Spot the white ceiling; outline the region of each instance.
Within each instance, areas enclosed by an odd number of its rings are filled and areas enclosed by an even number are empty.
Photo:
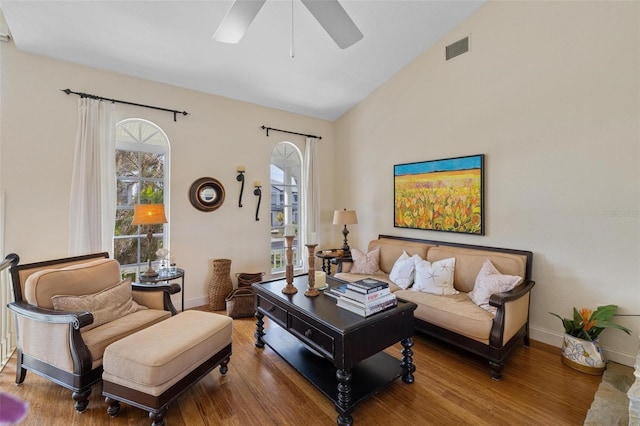
[[[363,40],[344,50],[339,48],[299,0],[268,0],[238,45],[215,42],[212,37],[233,0],[197,1],[50,1],[0,0],[0,7],[18,49],[76,63],[328,120],[335,120],[361,101],[403,67],[478,9],[486,0],[390,0],[342,0],[341,4],[364,35]],[[71,75],[68,86],[73,90],[91,92],[91,87],[75,87]],[[292,26],[292,6],[295,58],[290,57]],[[96,93],[107,97],[111,94]]]

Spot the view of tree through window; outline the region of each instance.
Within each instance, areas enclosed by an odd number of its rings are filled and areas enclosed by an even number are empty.
[[[154,124],[144,120],[130,119],[118,123],[116,131],[116,169],[117,205],[114,242],[114,258],[118,260],[123,268],[132,267],[139,273],[140,265],[148,261],[147,226],[132,226],[134,204],[164,203],[167,216],[168,160],[169,148],[167,138],[163,131]],[[153,239],[151,249],[154,258],[157,249],[166,245],[165,225],[152,225]]]

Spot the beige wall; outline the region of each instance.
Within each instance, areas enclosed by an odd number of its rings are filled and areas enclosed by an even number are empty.
[[[211,258],[228,258],[232,259],[232,275],[241,271],[269,271],[270,231],[268,188],[263,196],[259,221],[255,220],[256,198],[253,194],[253,181],[269,182],[270,153],[277,143],[285,139],[296,144],[304,153],[304,137],[273,132],[267,138],[260,126],[264,125],[323,136],[318,149],[322,166],[321,185],[322,216],[329,217],[333,210],[333,175],[327,170],[334,157],[333,123],[219,97],[76,65],[18,51],[12,43],[1,43],[1,116],[0,150],[2,154],[0,181],[6,193],[6,251],[18,253],[24,262],[67,256],[68,250],[68,210],[71,170],[77,123],[77,97],[64,95],[59,89],[70,88],[75,91],[92,93],[112,98],[189,111],[191,115],[173,120],[173,114],[117,104],[118,119],[138,117],[150,120],[160,126],[167,134],[171,144],[171,197],[170,201],[171,251],[186,271],[185,306],[206,304],[207,286]],[[192,182],[205,175],[219,179],[226,189],[226,201],[216,212],[204,213],[192,208],[186,195]],[[246,181],[242,208],[238,207],[239,184],[236,180],[237,165],[246,166]]]
[[[343,170],[350,185],[338,188],[338,200],[357,210],[359,223],[351,228],[351,245],[362,248],[379,233],[533,250],[534,254],[534,278],[537,282],[532,299],[532,337],[559,346],[563,326],[547,312],[571,315],[571,308],[613,303],[619,305],[619,313],[640,315],[640,139],[639,122],[640,2],[490,2],[351,111],[336,122],[336,170]],[[393,228],[393,164],[477,154],[486,154],[486,236],[474,236]],[[601,337],[611,359],[631,364],[637,351],[640,317],[618,319],[634,331],[632,337],[615,330],[605,331]],[[471,52],[445,62],[444,46],[470,34]]]
[[[6,250],[20,253],[25,262],[67,254],[70,169],[76,125],[76,98],[58,92],[63,88],[190,111],[192,115],[174,123],[170,114],[118,105],[120,118],[135,116],[151,120],[166,130],[172,145],[171,249],[187,272],[186,306],[205,303],[209,259],[231,257],[233,270],[268,270],[268,223],[264,198],[260,223],[254,220],[255,198],[245,187],[244,208],[237,208],[238,185],[235,179],[235,166],[246,165],[248,182],[267,181],[270,149],[284,137],[276,133],[267,139],[258,127],[263,124],[321,135],[320,150],[322,168],[322,246],[340,244],[341,234],[330,222],[333,208],[356,208],[360,223],[349,227],[351,246],[363,248],[380,233],[533,250],[535,285],[532,302],[532,337],[559,346],[562,326],[548,311],[569,315],[571,307],[615,303],[623,314],[640,314],[640,171],[639,2],[490,2],[341,119],[332,123],[18,52],[11,43],[0,43],[0,188],[7,191]],[[472,236],[393,228],[393,164],[475,154],[486,154],[486,236]],[[219,178],[228,192],[225,204],[215,213],[201,213],[190,207],[185,194],[192,181],[204,175]],[[618,321],[634,330],[632,338],[611,329],[601,335],[610,359],[631,364],[639,342],[640,320],[629,316]],[[445,63],[443,46],[471,34],[471,52]],[[302,140],[290,139],[301,147]]]

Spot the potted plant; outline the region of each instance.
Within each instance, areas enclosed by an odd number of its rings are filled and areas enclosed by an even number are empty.
[[[550,313],[562,320],[565,331],[564,340],[562,348],[562,360],[564,364],[583,372],[596,375],[602,374],[606,367],[602,350],[599,344],[598,337],[605,328],[612,328],[621,330],[628,334],[632,334],[629,328],[610,322],[617,309],[617,305],[600,306],[594,311],[583,307],[580,311],[573,307],[573,319],[563,318],[558,314]]]

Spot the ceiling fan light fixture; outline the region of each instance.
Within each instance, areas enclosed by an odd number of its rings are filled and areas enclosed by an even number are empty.
[[[238,44],[246,32],[249,26],[264,4],[266,0],[236,0],[232,5],[223,19],[220,25],[214,34],[213,39],[219,42],[234,44]]]

